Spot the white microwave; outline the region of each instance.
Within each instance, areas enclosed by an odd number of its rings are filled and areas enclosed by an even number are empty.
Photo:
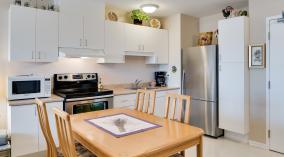
[[[17,76],[9,77],[8,80],[8,100],[12,100],[29,99],[37,98],[50,97],[51,95],[51,77],[44,76],[28,75],[23,75],[21,76]]]

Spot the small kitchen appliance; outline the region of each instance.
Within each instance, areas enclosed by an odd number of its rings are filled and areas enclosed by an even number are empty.
[[[8,100],[30,99],[37,98],[46,97],[50,97],[51,95],[51,78],[48,76],[27,75],[20,75],[18,76],[12,76],[8,78]]]
[[[70,114],[75,114],[94,111],[101,110],[110,109],[108,108],[113,108],[113,91],[105,89],[99,89],[98,86],[99,79],[97,73],[83,73],[79,74],[54,74],[54,93],[64,98],[64,110]]]
[[[167,72],[159,71],[160,72],[155,72],[155,74],[156,86],[160,87],[164,87],[168,84],[166,84]]]

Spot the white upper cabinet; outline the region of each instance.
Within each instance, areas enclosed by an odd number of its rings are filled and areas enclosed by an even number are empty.
[[[235,17],[237,18],[232,18],[224,20],[219,21],[218,28],[219,26],[219,34],[218,38],[220,54],[219,53],[219,58],[221,62],[242,62],[247,61],[247,55],[245,49],[247,49],[248,44],[247,44],[249,39],[247,36],[249,32],[249,27],[247,26],[249,22],[248,18],[246,17]]]
[[[104,58],[102,58],[98,59],[98,63],[125,63],[124,49],[125,47],[125,30],[124,23],[118,22],[109,21],[105,21],[105,49],[104,49],[106,54]]]
[[[9,60],[12,61],[17,61],[34,62],[35,60],[35,47],[36,41],[35,37],[36,29],[36,9],[32,8],[23,7],[17,6],[12,6],[10,7],[9,20]]]
[[[151,41],[154,49],[155,55],[151,57],[147,57],[146,63],[149,64],[168,64],[169,62],[169,37],[168,30],[160,29],[154,29],[153,34],[151,38],[153,40],[148,40]]]
[[[60,0],[60,9],[59,32],[59,39],[60,37],[59,47],[64,48],[78,48],[82,49],[103,50],[104,48],[104,26],[105,6],[104,2],[100,0],[84,0],[84,3],[80,0]]]
[[[141,26],[130,24],[125,24],[125,28],[126,34],[125,33],[126,39],[126,44],[125,51],[128,52],[150,52],[154,53],[154,46],[152,40],[153,42],[153,29],[149,27]]]
[[[56,12],[42,10],[38,10],[37,13],[36,35],[36,45],[37,55],[36,61],[39,62],[52,62],[57,60],[58,56],[58,13]]]
[[[57,60],[58,54],[58,13],[50,11],[47,11],[31,8],[11,5],[10,9],[9,20],[9,60],[12,61],[37,62],[52,62]]]

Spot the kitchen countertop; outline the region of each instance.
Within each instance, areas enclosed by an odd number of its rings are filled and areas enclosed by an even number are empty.
[[[33,104],[37,103],[35,101],[35,99],[27,99],[23,100],[16,100],[8,101],[8,105],[11,106],[20,106]],[[64,98],[52,94],[51,97],[47,98],[41,98],[39,99],[46,103],[59,102],[63,102],[64,100]]]
[[[108,89],[115,91],[114,92],[114,96],[124,95],[135,94],[136,94],[136,90],[128,89],[130,86],[129,84],[123,84],[119,85],[107,85],[103,88]],[[160,91],[175,90],[181,89],[178,87],[157,87],[154,89],[152,90]]]

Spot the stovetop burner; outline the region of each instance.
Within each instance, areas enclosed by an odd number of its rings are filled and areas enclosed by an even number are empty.
[[[78,98],[93,97],[100,96],[113,95],[113,91],[112,90],[104,89],[98,89],[98,75],[95,73],[86,73],[84,74],[55,74],[54,77],[54,93],[66,99]]]

